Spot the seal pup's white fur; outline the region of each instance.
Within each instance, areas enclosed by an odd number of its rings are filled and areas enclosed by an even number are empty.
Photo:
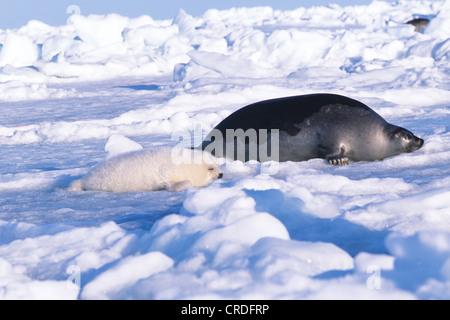
[[[73,182],[69,188],[70,191],[94,190],[119,193],[130,191],[153,191],[165,189],[171,191],[180,191],[190,187],[204,187],[216,179],[223,176],[217,164],[210,154],[197,150],[163,148],[158,150],[145,150],[132,152],[120,155],[107,160],[94,168],[84,177]]]

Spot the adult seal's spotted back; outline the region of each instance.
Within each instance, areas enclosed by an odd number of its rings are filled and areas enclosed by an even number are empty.
[[[316,158],[324,158],[332,165],[345,165],[352,161],[376,161],[404,153],[409,153],[419,149],[423,146],[424,140],[417,137],[411,132],[406,129],[389,123],[365,104],[344,96],[332,94],[311,94],[306,95],[282,98],[259,102],[246,106],[230,115],[217,125],[208,135],[199,147],[217,156],[222,156],[229,159],[245,161],[252,160],[265,161],[269,160],[288,161],[303,161]],[[239,153],[239,142],[244,146],[243,151]]]

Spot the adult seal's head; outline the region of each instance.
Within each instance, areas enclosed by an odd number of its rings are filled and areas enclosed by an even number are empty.
[[[425,142],[406,129],[390,124],[370,108],[362,103],[347,97],[331,94],[314,94],[263,101],[247,106],[235,112],[226,118],[213,129],[205,139],[200,147],[219,157],[223,156],[230,159],[245,161],[251,160],[266,161],[272,160],[281,161],[303,161],[315,158],[325,158],[330,164],[341,165],[347,164],[351,161],[371,161],[380,160],[403,153],[407,153],[420,149]]]
[[[403,153],[410,153],[419,149],[423,146],[424,140],[415,136],[413,133],[401,127],[393,125],[387,125],[385,128],[385,133],[389,138],[389,144],[385,147],[385,151],[387,155],[383,158],[396,155]]]

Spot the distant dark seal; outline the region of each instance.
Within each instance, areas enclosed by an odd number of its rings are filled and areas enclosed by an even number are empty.
[[[415,28],[415,32],[420,32],[426,28],[430,20],[425,18],[417,18],[407,22],[407,24],[410,24],[414,26]]]
[[[265,161],[273,160],[280,161],[303,161],[316,158],[324,158],[332,165],[345,165],[352,161],[374,161],[404,153],[412,152],[421,148],[425,142],[406,129],[390,124],[370,108],[362,103],[347,97],[333,94],[313,94],[289,97],[259,102],[246,106],[228,116],[211,131],[199,147],[204,150],[211,152],[215,156],[244,161],[252,160]]]

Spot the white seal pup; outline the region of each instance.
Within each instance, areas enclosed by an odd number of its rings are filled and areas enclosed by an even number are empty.
[[[159,190],[180,191],[190,187],[204,187],[216,179],[221,178],[223,175],[214,159],[210,154],[197,150],[190,150],[178,148],[163,148],[156,150],[142,150],[119,155],[109,159],[93,168],[87,175],[80,179],[73,182],[68,189],[71,191],[82,191],[93,190],[120,193],[131,191],[154,191]]]
[[[198,148],[210,152],[217,157],[223,157],[234,160],[240,160],[244,162],[249,160],[268,161],[304,161],[316,158],[324,158],[332,165],[345,165],[352,161],[374,161],[401,154],[412,152],[421,148],[425,142],[406,129],[389,123],[369,107],[358,101],[344,96],[332,94],[312,94],[306,95],[282,98],[258,102],[239,109],[226,118],[213,129]]]

